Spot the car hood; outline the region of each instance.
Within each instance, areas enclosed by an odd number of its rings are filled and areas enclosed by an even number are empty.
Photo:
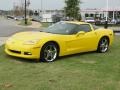
[[[12,40],[19,42],[17,41],[25,42],[23,41],[36,40],[40,40],[44,38],[48,38],[49,36],[53,36],[54,34],[42,32],[38,32],[32,31],[34,32],[30,31],[32,32],[23,32],[17,33],[10,38],[10,40],[11,40],[14,41]]]

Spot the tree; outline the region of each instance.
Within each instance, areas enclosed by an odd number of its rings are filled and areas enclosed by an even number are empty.
[[[80,20],[81,18],[80,11],[79,13],[80,7],[79,9],[80,0],[65,0],[65,3],[66,5],[64,9],[65,9],[65,13],[66,17],[70,17],[68,18],[73,19]]]
[[[13,7],[14,11],[14,15],[17,16],[24,16],[25,10],[24,12],[25,6],[25,0],[20,0],[20,2],[16,3],[15,2]],[[30,4],[30,0],[27,0],[26,5],[27,3],[26,7],[27,5],[27,15],[28,13],[28,8]]]

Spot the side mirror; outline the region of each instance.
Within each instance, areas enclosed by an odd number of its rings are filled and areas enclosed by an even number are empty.
[[[81,31],[77,33],[76,36],[84,35],[86,33],[83,31]]]

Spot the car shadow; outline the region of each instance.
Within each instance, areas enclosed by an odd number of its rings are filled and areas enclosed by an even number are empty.
[[[62,60],[66,59],[67,61],[68,58],[77,57],[85,55],[86,55],[90,54],[88,55],[92,54],[90,55],[97,53],[96,51],[89,51],[91,52],[86,52],[80,53],[69,55],[59,57],[58,60]]]
[[[55,62],[63,60],[67,59],[65,60],[69,60],[69,58],[83,56],[84,55],[86,55],[90,54],[88,55],[98,53],[95,51],[91,51],[93,52],[87,52],[74,54],[60,57],[58,57],[58,59],[53,62]],[[6,54],[5,57],[8,57],[9,59],[13,59],[12,60],[21,62],[26,63],[44,63],[40,61],[36,59],[28,59],[20,58],[12,56],[10,56]],[[47,62],[43,62],[45,63]]]
[[[25,63],[38,63],[38,60],[34,59],[28,59],[22,58],[18,57],[20,58],[12,56],[6,54],[6,58],[7,57],[12,60]]]

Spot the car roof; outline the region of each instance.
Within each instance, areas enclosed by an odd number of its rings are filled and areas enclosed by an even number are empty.
[[[90,24],[85,22],[80,21],[63,21],[67,23],[78,24]]]

